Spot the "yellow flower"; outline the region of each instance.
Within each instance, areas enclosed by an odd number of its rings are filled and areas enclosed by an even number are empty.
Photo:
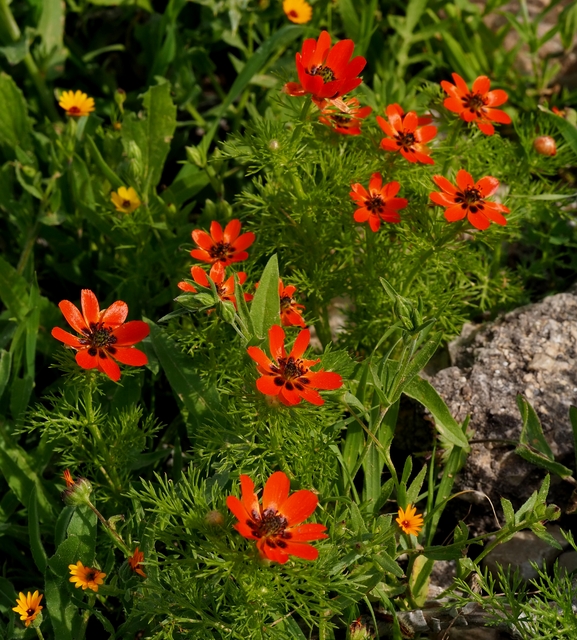
[[[86,96],[88,95],[78,90],[76,92],[70,91],[65,91],[60,95],[59,106],[63,108],[69,116],[86,116],[90,113],[95,110],[94,98]]]
[[[84,566],[80,560],[75,564],[70,564],[69,569],[72,577],[68,581],[75,583],[75,587],[78,588],[82,587],[83,590],[90,589],[97,592],[99,585],[103,584],[104,578],[106,574],[94,568]]]
[[[141,205],[141,202],[137,193],[134,188],[130,187],[128,189],[124,187],[120,187],[117,192],[111,192],[111,199],[116,208],[117,211],[127,213],[131,213]]]
[[[312,17],[312,6],[305,0],[283,0],[283,10],[290,21],[297,24],[301,24],[309,22]]]
[[[423,525],[423,519],[422,515],[416,513],[416,508],[409,504],[406,510],[399,508],[396,520],[403,532],[407,534],[418,535]]]
[[[19,598],[16,599],[17,606],[11,609],[19,614],[20,614],[20,619],[25,622],[25,626],[28,627],[35,619],[43,608],[40,604],[39,604],[43,597],[37,590],[33,594],[28,592],[26,596],[21,592],[19,594]]]

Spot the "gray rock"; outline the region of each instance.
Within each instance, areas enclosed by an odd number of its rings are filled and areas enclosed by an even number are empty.
[[[567,551],[562,553],[558,558],[559,569],[565,572],[570,573],[577,571],[577,551]]]
[[[538,574],[531,563],[535,563],[541,568],[550,568],[555,560],[562,552],[562,551],[551,546],[539,538],[532,531],[524,530],[515,534],[511,540],[499,545],[489,553],[483,561],[482,565],[486,568],[496,577],[498,564],[506,570],[510,568],[512,572],[518,569],[521,577],[527,581],[536,578]],[[560,528],[556,525],[549,525],[548,531],[563,547],[568,545],[560,532]]]
[[[541,302],[523,307],[505,315],[494,322],[478,326],[466,325],[460,338],[450,345],[451,367],[441,370],[429,379],[448,405],[454,417],[461,422],[470,414],[470,428],[474,431],[472,452],[458,482],[458,489],[475,491],[462,497],[472,502],[483,500],[485,494],[498,503],[499,497],[526,499],[539,485],[544,474],[513,453],[513,443],[518,442],[522,424],[516,401],[517,394],[522,394],[530,401],[542,422],[544,433],[557,459],[572,467],[574,442],[569,419],[569,406],[577,403],[577,295],[569,292],[548,297]]]

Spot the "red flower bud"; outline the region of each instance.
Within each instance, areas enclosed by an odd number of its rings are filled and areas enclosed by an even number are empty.
[[[555,156],[557,152],[556,143],[552,137],[548,136],[538,136],[534,141],[533,145],[535,150],[540,154],[546,156]]]

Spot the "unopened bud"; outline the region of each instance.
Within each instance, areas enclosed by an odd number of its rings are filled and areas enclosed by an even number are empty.
[[[61,494],[62,499],[67,506],[73,506],[90,505],[90,495],[92,491],[92,486],[89,480],[82,477],[76,479],[72,485],[67,487]]]
[[[199,167],[203,168],[206,164],[206,155],[202,153],[198,147],[190,146],[186,148],[186,152],[188,160],[193,164]]]
[[[123,105],[126,99],[126,93],[123,89],[119,88],[115,91],[114,97],[115,103],[116,103],[121,112],[123,112]]]
[[[546,507],[545,514],[545,518],[550,521],[556,520],[561,516],[561,509],[557,505],[551,504]]]
[[[232,302],[226,301],[222,301],[220,307],[220,312],[222,317],[225,321],[232,324],[235,318],[236,312],[235,308]]]
[[[224,522],[224,517],[222,513],[217,510],[214,510],[207,513],[205,517],[205,522],[209,525],[215,527],[219,527],[223,526]]]
[[[271,139],[269,143],[269,149],[273,151],[277,151],[280,147],[279,141],[275,139]]]
[[[349,640],[368,640],[374,638],[374,634],[371,632],[371,628],[364,623],[361,616],[349,626]]]
[[[556,143],[552,137],[548,136],[538,136],[534,141],[533,145],[535,150],[540,154],[546,156],[555,156],[557,152]]]

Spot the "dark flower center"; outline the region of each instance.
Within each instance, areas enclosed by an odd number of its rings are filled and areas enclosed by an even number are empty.
[[[320,66],[313,67],[308,73],[313,76],[320,75],[325,83],[333,81],[337,78],[334,73],[330,68],[323,65],[318,65]]]
[[[131,206],[131,202],[128,200],[123,200],[122,205],[123,208],[129,208]]]
[[[94,569],[88,569],[85,576],[86,581],[94,581],[97,576],[98,572]]]
[[[381,211],[384,205],[383,199],[381,195],[375,195],[365,201],[365,207],[372,213],[377,213]]]
[[[481,194],[479,190],[473,187],[467,187],[465,192],[458,191],[455,197],[455,203],[461,205],[462,209],[468,209],[472,213],[476,213],[484,209],[484,202]]]
[[[309,370],[303,365],[302,360],[291,357],[287,358],[278,358],[278,372],[285,380],[289,381],[304,375]]]
[[[284,548],[288,545],[283,541],[292,538],[292,533],[285,531],[288,524],[286,517],[280,514],[274,509],[269,508],[264,511],[262,515],[253,510],[252,517],[245,522],[251,529],[254,536],[258,538],[267,537],[266,544],[273,548],[277,547]],[[275,538],[274,542],[271,538]]]
[[[487,102],[485,98],[481,95],[477,93],[469,93],[462,97],[461,99],[463,103],[464,107],[470,109],[470,111],[474,113],[478,113],[485,106]]]
[[[415,143],[415,135],[411,132],[407,132],[403,131],[402,134],[400,131],[396,136],[397,144],[401,147],[406,151],[411,151]]]
[[[77,115],[81,113],[81,111],[79,107],[75,105],[68,108],[68,113],[70,114]]]
[[[288,16],[294,18],[298,18],[298,12],[294,9],[290,11],[289,12]]]
[[[337,125],[345,128],[351,126],[351,116],[343,114],[335,114],[330,116],[331,120],[337,124]]]
[[[280,305],[281,311],[285,311],[289,309],[292,305],[294,301],[291,297],[287,296],[283,296],[280,300]]]
[[[28,608],[26,612],[27,616],[29,617],[33,616],[36,612],[36,610],[32,608]]]
[[[84,337],[78,339],[81,344],[89,347],[88,351],[90,355],[95,355],[100,350],[105,349],[112,353],[113,353],[117,350],[112,346],[117,342],[117,338],[112,333],[112,329],[104,327],[99,322],[98,324],[92,323],[89,329],[83,329]]]
[[[411,526],[411,524],[409,520],[403,520],[401,524],[402,527],[405,528],[410,528]]]
[[[209,251],[211,258],[225,262],[229,256],[234,251],[233,247],[229,244],[221,241],[213,245]]]

